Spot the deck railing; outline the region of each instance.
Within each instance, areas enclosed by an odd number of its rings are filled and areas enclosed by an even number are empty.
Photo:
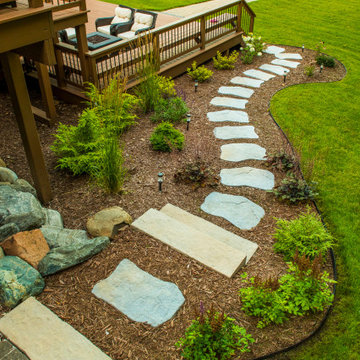
[[[70,45],[61,43],[55,44],[57,52],[62,54],[62,69],[56,68],[50,69],[50,74],[60,80],[62,84],[67,83],[82,88],[85,81],[90,81],[100,88],[105,87],[114,74],[119,72],[130,81],[135,79],[141,70],[144,63],[144,58],[151,54],[160,69],[184,58],[190,54],[199,53],[215,42],[225,39],[233,34],[247,34],[253,31],[255,14],[244,0],[241,0],[179,21],[157,28],[130,41],[123,41],[92,51],[85,52],[87,70],[83,71],[84,62],[80,61],[78,50]]]

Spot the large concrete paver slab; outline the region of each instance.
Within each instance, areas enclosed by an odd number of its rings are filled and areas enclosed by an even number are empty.
[[[257,134],[256,135],[255,130],[253,126],[223,126],[221,127],[216,127],[214,130],[214,134],[216,138],[224,140],[233,139],[255,139],[259,138]]]
[[[281,53],[285,51],[285,48],[280,47],[276,46],[271,45],[273,46],[268,46],[264,51],[265,53],[272,54],[276,55],[277,54]]]
[[[211,100],[210,104],[215,106],[222,107],[226,107],[238,109],[245,109],[245,107],[248,101],[247,100],[231,98],[227,97],[216,97]]]
[[[256,144],[244,143],[236,143],[232,144],[226,144],[221,146],[221,154],[220,158],[223,160],[238,162],[238,161],[251,160],[265,160],[266,153],[266,149]]]
[[[268,64],[264,64],[259,67],[262,70],[267,71],[273,73],[277,75],[282,75],[287,74],[291,71],[290,70],[281,66]]]
[[[253,255],[258,247],[259,246],[255,243],[239,236],[224,229],[200,217],[194,215],[180,208],[168,203],[160,211],[189,226],[195,228],[202,233],[206,234],[228,245],[245,253],[246,255],[246,264],[250,260]]]
[[[254,92],[255,91],[250,89],[239,86],[221,86],[218,91],[220,94],[225,95],[229,95],[236,96],[244,98],[250,98],[253,94]]]
[[[92,293],[99,298],[107,302],[119,310],[134,321],[148,323],[154,327],[158,326],[172,318],[184,302],[185,300],[179,288],[173,283],[161,280],[140,269],[128,259],[123,259],[111,275],[107,278],[97,283],[93,288]]]
[[[300,54],[294,53],[278,53],[275,55],[278,59],[291,60],[302,60],[302,56]]]
[[[241,196],[225,194],[217,192],[213,192],[205,198],[204,202],[201,206],[202,210],[212,215],[222,217],[230,222],[242,230],[249,230],[257,225],[265,214],[263,208],[246,198]]]
[[[194,259],[220,273],[228,277],[232,277],[241,266],[245,264],[246,258],[246,254],[232,247],[217,240],[212,237],[197,230],[161,212],[154,209],[150,209],[133,222],[131,226],[146,233],[184,254]]]
[[[298,65],[300,65],[300,63],[295,61],[291,61],[279,59],[274,59],[276,60],[271,61],[271,64],[278,65],[291,68],[297,68]]]
[[[229,81],[233,84],[246,86],[254,88],[258,88],[265,82],[262,80],[251,78],[238,76],[233,78]]]
[[[10,312],[0,319],[0,331],[32,360],[112,360],[106,355],[86,338],[65,322],[60,319],[51,311],[34,298],[30,297]]]
[[[208,112],[207,115],[209,121],[214,122],[228,122],[247,123],[249,122],[249,118],[247,113],[243,111],[233,110],[220,110],[222,111]]]
[[[265,81],[267,81],[275,77],[275,75],[269,74],[262,71],[253,69],[250,69],[243,72],[244,75],[257,79]]]

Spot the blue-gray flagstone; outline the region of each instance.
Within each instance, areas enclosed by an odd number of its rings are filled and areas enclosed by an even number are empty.
[[[208,112],[207,115],[209,121],[214,122],[225,122],[229,121],[230,122],[247,123],[249,122],[249,118],[247,113],[243,111],[233,110],[220,110],[222,111]]]
[[[266,149],[256,144],[244,143],[235,143],[233,144],[226,144],[221,146],[221,154],[220,159],[224,160],[236,162],[247,160],[265,160],[266,154]]]
[[[249,167],[242,167],[240,168],[222,169],[220,173],[221,183],[228,186],[247,186],[257,188],[264,190],[271,190],[274,186],[274,175],[270,171]]]
[[[260,66],[260,69],[266,71],[273,73],[277,75],[282,75],[287,74],[291,71],[290,70],[284,67],[276,65],[264,64]]]
[[[258,135],[256,134],[253,126],[225,126],[221,127],[216,127],[214,130],[214,134],[216,138],[224,140],[233,139],[241,139],[239,138],[248,139],[257,139]]]
[[[276,54],[274,55],[281,53],[285,51],[285,49],[280,47],[274,46],[269,46],[262,52],[270,54]]]
[[[274,55],[279,59],[297,60],[302,60],[302,56],[300,54],[294,53],[278,53]]]
[[[270,62],[273,63],[271,64],[278,65],[291,68],[297,68],[297,67],[300,63],[295,61],[291,61],[279,59],[276,59]]]
[[[245,109],[245,106],[248,101],[246,100],[232,98],[226,97],[216,97],[211,100],[210,104],[216,106],[223,107],[227,107],[239,109]]]
[[[267,81],[275,77],[275,75],[269,74],[259,70],[251,69],[246,71],[242,73],[247,76],[262,80]]]
[[[231,79],[230,82],[237,85],[241,85],[250,87],[255,88],[259,88],[264,81],[263,80],[255,79],[247,77],[242,77],[238,76]]]
[[[240,196],[225,194],[217,192],[212,192],[205,198],[204,202],[201,206],[201,209],[207,213],[212,215],[221,217],[227,220],[242,230],[249,230],[257,225],[265,214],[263,208],[244,197]]]
[[[221,94],[225,95],[229,95],[236,96],[244,98],[250,98],[253,94],[254,92],[255,91],[250,89],[239,86],[221,86],[218,91]]]
[[[94,295],[110,304],[134,321],[147,323],[155,327],[172,318],[184,302],[184,298],[180,290],[174,283],[166,282],[156,278],[139,268],[128,259],[123,259],[111,275],[107,278],[97,283],[94,287],[92,291]]]

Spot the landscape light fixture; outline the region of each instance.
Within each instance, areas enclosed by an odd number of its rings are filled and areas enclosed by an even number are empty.
[[[189,126],[191,119],[191,114],[189,113],[185,116],[187,116],[187,121],[186,119],[187,123],[187,128],[186,128],[188,132],[189,128]]]
[[[304,43],[302,46],[302,52],[304,52]]]
[[[194,88],[196,93],[198,89],[198,83],[199,85],[198,80],[195,80]]]
[[[320,73],[322,73],[323,68],[323,64],[321,64],[320,67]]]
[[[287,72],[285,69],[284,73],[283,77],[284,75],[284,84],[286,81]]]
[[[159,172],[158,175],[158,184],[159,192],[162,192],[162,185],[164,178],[163,180],[163,175],[165,175],[161,172]]]

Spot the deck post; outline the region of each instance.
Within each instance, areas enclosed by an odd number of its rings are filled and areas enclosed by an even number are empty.
[[[201,19],[201,40],[200,49],[205,49],[206,35],[206,25],[205,16],[202,16]]]
[[[65,77],[64,64],[62,53],[62,51],[56,47],[56,45],[59,41],[57,37],[53,39],[54,44],[56,61],[55,67],[56,73],[56,77],[57,83],[60,88],[64,88],[66,85]]]
[[[52,198],[49,179],[37,131],[25,80],[24,74],[19,55],[11,52],[7,52],[0,55],[1,61],[12,102],[17,122],[32,176],[39,198],[44,203],[48,203]]]
[[[87,41],[85,25],[81,23],[81,25],[75,27],[77,40],[79,57],[81,66],[81,71],[83,82],[85,82],[89,81],[89,77],[88,62],[87,64],[85,53],[88,52],[88,45]]]
[[[160,58],[160,48],[159,35],[157,32],[153,38],[153,58],[154,64],[156,67],[156,71],[160,70],[161,59]]]
[[[237,25],[236,32],[240,32],[242,31],[241,24],[242,13],[243,5],[243,1],[240,1],[237,9]]]
[[[249,31],[251,33],[253,32],[254,26],[254,16],[251,16],[250,20]]]
[[[97,70],[96,59],[92,57],[87,57],[87,61],[89,69],[89,81],[97,88],[99,88],[99,83],[98,79]]]

